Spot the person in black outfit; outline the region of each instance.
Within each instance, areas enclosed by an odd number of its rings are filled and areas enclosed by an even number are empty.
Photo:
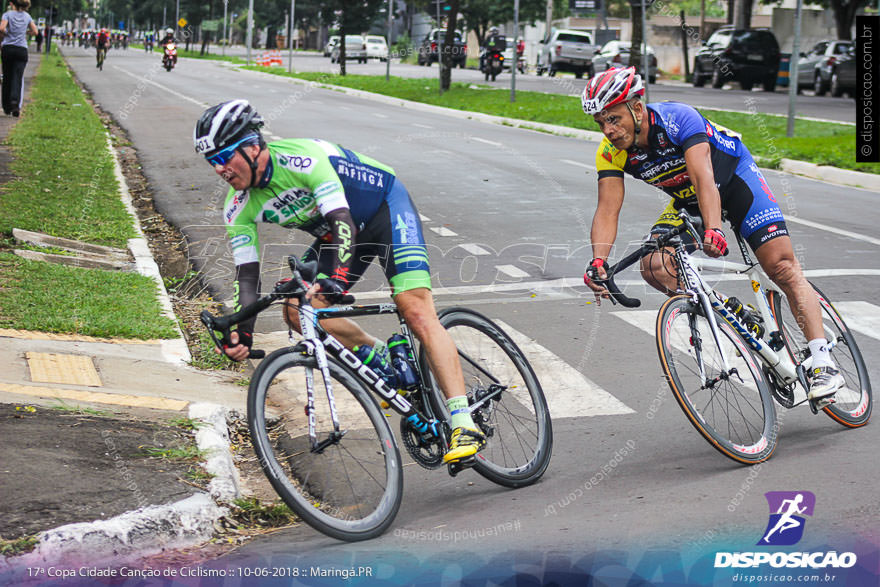
[[[2,105],[4,113],[19,117],[23,90],[23,75],[28,59],[28,44],[27,37],[28,33],[35,35],[39,31],[27,11],[30,6],[30,0],[13,0],[10,4],[11,9],[4,13],[0,22],[0,36],[2,36],[2,47],[0,47],[0,57],[2,57]]]
[[[38,54],[41,50],[41,48],[43,40],[43,36],[42,31],[38,30],[38,31],[35,38],[36,46],[36,51]]]

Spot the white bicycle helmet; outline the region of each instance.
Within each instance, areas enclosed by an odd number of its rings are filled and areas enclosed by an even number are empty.
[[[627,102],[633,98],[644,95],[644,86],[640,75],[636,74],[634,66],[625,68],[613,68],[596,75],[589,80],[582,95],[582,105],[584,112],[588,115],[594,115],[612,106]]]

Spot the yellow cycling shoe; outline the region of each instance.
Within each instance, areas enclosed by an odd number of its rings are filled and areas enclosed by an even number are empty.
[[[451,437],[450,446],[448,452],[444,455],[443,459],[445,463],[456,462],[471,457],[485,447],[486,441],[486,437],[479,431],[462,427],[458,427],[453,430]]]

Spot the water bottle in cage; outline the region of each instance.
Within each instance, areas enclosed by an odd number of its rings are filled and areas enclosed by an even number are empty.
[[[407,338],[399,334],[394,334],[387,341],[393,369],[397,379],[398,388],[411,391],[417,388],[419,384],[419,380],[415,365],[415,361],[412,350]]]
[[[353,352],[363,363],[377,373],[391,389],[395,389],[397,384],[392,367],[369,345],[354,346]]]

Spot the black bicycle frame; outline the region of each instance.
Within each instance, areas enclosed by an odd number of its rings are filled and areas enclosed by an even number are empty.
[[[316,328],[315,332],[328,354],[336,359],[355,374],[373,392],[389,403],[392,408],[405,419],[421,434],[426,434],[434,438],[442,438],[438,419],[431,417],[425,417],[404,397],[388,386],[382,378],[372,369],[366,365],[337,339],[321,328]],[[392,303],[374,304],[376,305],[344,306],[313,309],[313,323],[316,327],[319,320],[335,318],[347,318],[398,313],[396,305]],[[407,339],[411,348],[414,348],[412,335],[402,317],[400,317],[401,332]],[[425,382],[419,366],[415,364],[420,383],[419,393],[424,394]],[[314,349],[308,348],[308,353],[314,355]],[[430,412],[430,406],[425,402],[426,407]]]

